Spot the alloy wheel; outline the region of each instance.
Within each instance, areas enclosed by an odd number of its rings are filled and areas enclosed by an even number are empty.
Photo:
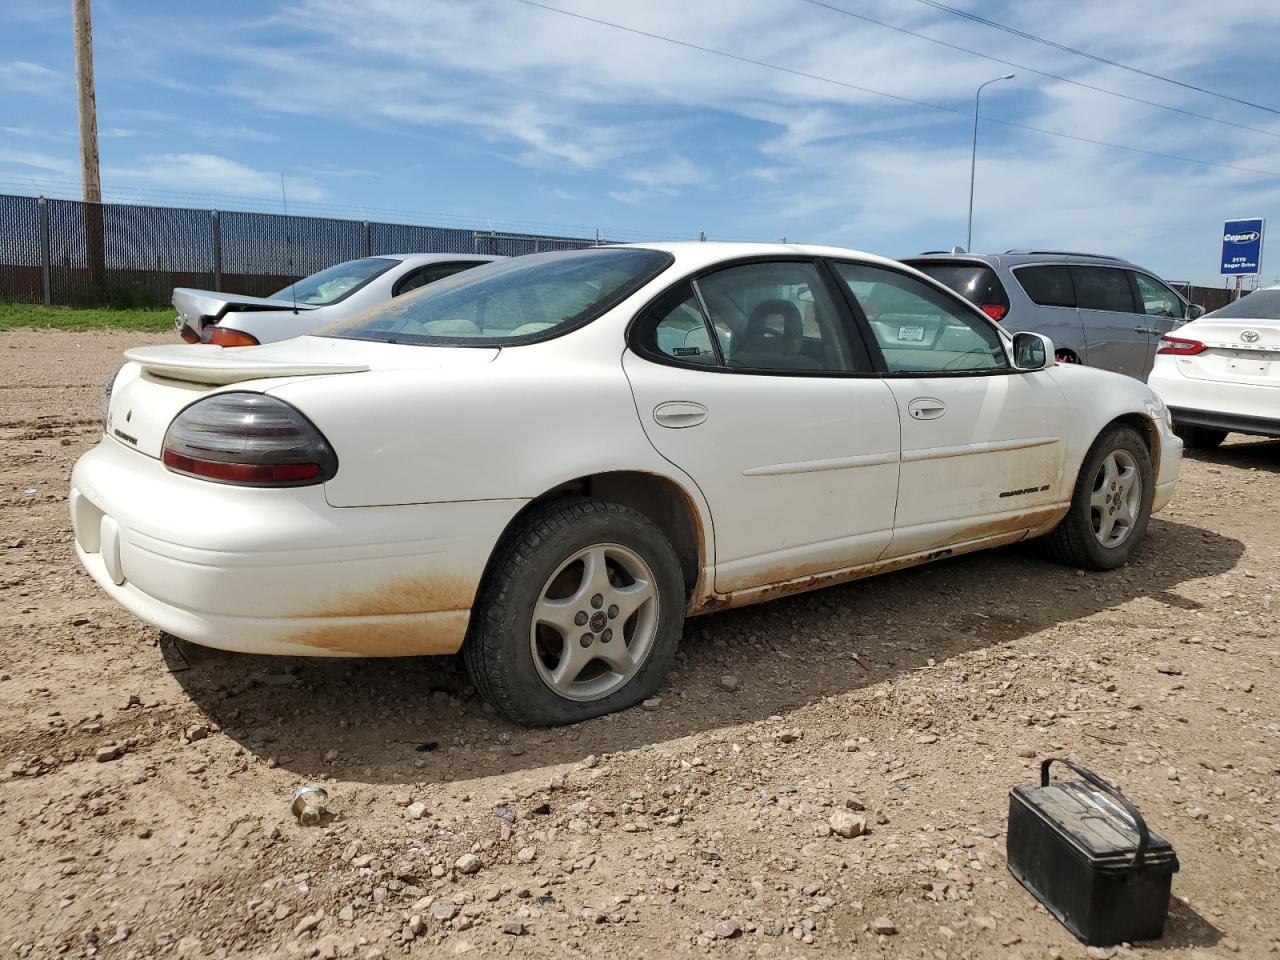
[[[1116,548],[1128,538],[1137,523],[1140,512],[1143,492],[1141,475],[1135,458],[1127,450],[1117,449],[1106,455],[1095,476],[1090,501],[1091,524],[1094,535],[1103,547]]]
[[[655,577],[646,562],[634,551],[619,544],[593,544],[569,556],[545,582],[534,609],[530,633],[531,654],[540,678],[556,694],[570,700],[586,701],[605,698],[626,684],[641,669],[653,647],[658,625],[658,596]]]

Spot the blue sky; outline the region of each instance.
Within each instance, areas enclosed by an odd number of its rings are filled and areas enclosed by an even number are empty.
[[[1098,251],[1129,257],[1171,278],[1216,283],[1221,222],[1226,217],[1264,215],[1280,230],[1280,117],[1051,49],[911,0],[827,0],[831,5],[1045,72],[1256,129],[1250,130],[1161,110],[982,59],[797,0],[648,0],[644,4],[583,0],[544,0],[547,5],[958,111],[932,110],[654,40],[508,0],[316,0],[192,3],[176,0],[94,0],[96,63],[104,193],[111,199],[279,211],[279,174],[285,174],[292,211],[583,234],[598,228],[611,238],[778,239],[832,243],[899,257],[964,241],[973,89],[1012,69],[1015,79],[986,88],[983,115],[1097,140],[1264,172],[1198,165],[1067,140],[986,121],[980,130],[974,249],[1040,246]],[[1205,4],[1203,0],[1038,2],[947,1],[984,17],[1156,73],[1280,109],[1280,4]],[[6,0],[0,8],[0,191],[76,196],[79,175],[69,3],[61,0]],[[1280,276],[1280,240],[1274,240],[1263,279]]]

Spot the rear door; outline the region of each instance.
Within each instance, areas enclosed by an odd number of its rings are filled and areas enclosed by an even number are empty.
[[[852,306],[869,334],[898,409],[902,430],[902,456],[897,513],[891,542],[883,558],[899,557],[1029,528],[1056,513],[1064,459],[1065,400],[1048,371],[1022,372],[1012,370],[1000,335],[993,324],[964,304],[912,276],[883,266],[851,262],[834,262],[833,269],[846,286]]]
[[[875,561],[890,542],[897,489],[900,433],[897,405],[891,391],[873,370],[861,340],[850,337],[843,303],[823,270],[812,260],[758,260],[726,266],[677,285],[637,318],[623,361],[643,428],[657,451],[695,480],[708,502],[715,528],[715,590],[724,593]]]
[[[1071,263],[1070,268],[1078,312],[1083,328],[1089,365],[1106,369],[1144,380],[1150,366],[1149,331],[1151,326],[1146,317],[1140,314],[1129,272],[1122,267]]]

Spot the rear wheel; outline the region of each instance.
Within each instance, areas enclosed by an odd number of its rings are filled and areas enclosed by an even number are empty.
[[[573,723],[630,706],[653,694],[675,655],[683,622],[685,599],[681,567],[669,540],[646,516],[626,506],[595,500],[571,500],[549,505],[526,518],[500,547],[474,613],[471,633],[465,647],[465,659],[476,688],[510,719],[522,724],[540,726]]]
[[[1043,539],[1050,554],[1060,562],[1095,570],[1115,569],[1127,562],[1143,537],[1149,520],[1154,492],[1154,474],[1150,454],[1141,436],[1131,427],[1118,424],[1105,429],[1086,455],[1074,489],[1070,509],[1057,528]]]
[[[1212,449],[1218,447],[1226,438],[1228,431],[1196,426],[1175,424],[1174,431],[1183,441],[1186,447],[1192,449]]]

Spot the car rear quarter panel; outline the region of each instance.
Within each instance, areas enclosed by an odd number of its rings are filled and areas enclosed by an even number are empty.
[[[643,432],[621,361],[621,341],[601,343],[603,353],[561,347],[585,329],[548,342],[505,348],[492,363],[423,370],[391,370],[344,378],[315,378],[287,383],[270,391],[296,406],[316,424],[336,451],[340,465],[337,475],[324,486],[328,502],[337,508],[500,499],[526,502],[579,478],[620,471],[654,474],[676,483],[688,497],[701,531],[703,563],[711,561],[711,517],[694,482],[657,453]]]

